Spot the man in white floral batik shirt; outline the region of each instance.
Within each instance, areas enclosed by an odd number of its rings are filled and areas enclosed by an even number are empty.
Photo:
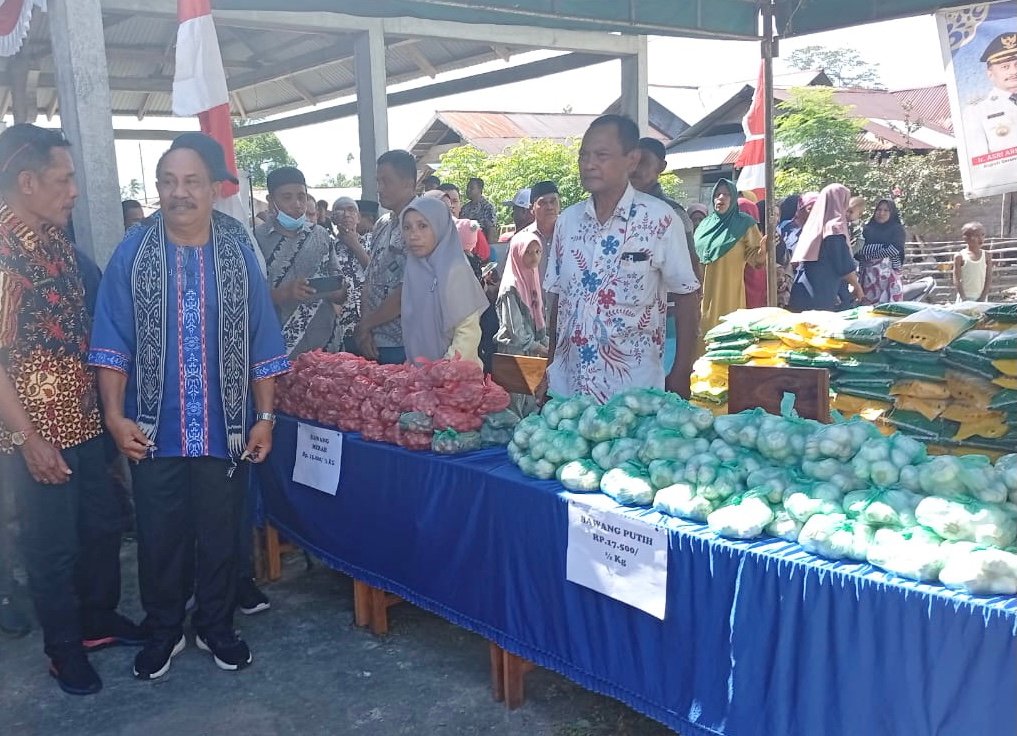
[[[552,242],[544,288],[548,295],[550,351],[547,372],[537,392],[540,399],[549,391],[557,395],[588,394],[603,402],[626,388],[664,388],[688,397],[690,368],[677,363],[665,378],[663,359],[668,294],[673,294],[678,313],[678,341],[697,340],[699,317],[699,282],[692,267],[682,222],[666,203],[635,190],[628,181],[639,160],[639,129],[630,118],[606,114],[593,122],[584,136],[579,155],[580,180],[591,197],[566,209],[559,217]]]

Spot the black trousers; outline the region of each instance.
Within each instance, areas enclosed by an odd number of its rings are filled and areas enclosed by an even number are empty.
[[[156,458],[131,465],[136,516],[140,596],[146,615],[145,626],[156,639],[175,640],[181,636],[187,598],[194,578],[197,607],[192,616],[192,623],[197,633],[217,635],[232,631],[237,575],[236,539],[242,504],[248,481],[248,465],[241,462],[230,479],[227,475],[230,462],[214,458]]]
[[[32,597],[43,633],[45,650],[51,655],[62,647],[79,643],[83,637],[103,634],[118,604],[120,596],[120,570],[119,553],[122,527],[119,507],[106,472],[103,437],[97,438],[61,452],[72,473],[69,482],[61,485],[40,484],[32,478],[20,452],[0,457],[0,474],[16,491],[21,515],[21,538]]]
[[[18,559],[17,550],[17,519],[15,491],[6,475],[0,475],[0,596],[11,595],[16,591],[16,585],[14,575],[14,567]]]

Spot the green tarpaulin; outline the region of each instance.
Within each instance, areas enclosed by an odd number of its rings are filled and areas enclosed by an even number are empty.
[[[758,3],[753,0],[402,0],[288,0],[213,0],[214,8],[227,10],[329,11],[367,17],[405,16],[436,20],[639,34],[716,37],[736,39],[755,38],[758,34]],[[775,6],[778,34],[784,37],[909,16],[931,13],[943,8],[970,4],[970,0],[961,2],[938,0],[777,0]]]

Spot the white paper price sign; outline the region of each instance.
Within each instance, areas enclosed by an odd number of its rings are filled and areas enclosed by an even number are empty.
[[[302,423],[298,423],[297,432],[296,455],[292,480],[331,495],[337,494],[340,475],[343,444],[343,437],[340,432],[323,429]]]
[[[567,580],[591,589],[639,609],[661,620],[665,618],[668,563],[667,547],[668,537],[666,530],[608,509],[599,509],[570,499],[568,513]]]

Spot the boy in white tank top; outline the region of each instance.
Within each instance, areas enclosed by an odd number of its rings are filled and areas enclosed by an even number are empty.
[[[991,254],[982,248],[985,235],[984,226],[978,222],[969,222],[962,227],[962,235],[967,246],[954,256],[954,284],[957,291],[957,301],[986,301],[991,288]]]

